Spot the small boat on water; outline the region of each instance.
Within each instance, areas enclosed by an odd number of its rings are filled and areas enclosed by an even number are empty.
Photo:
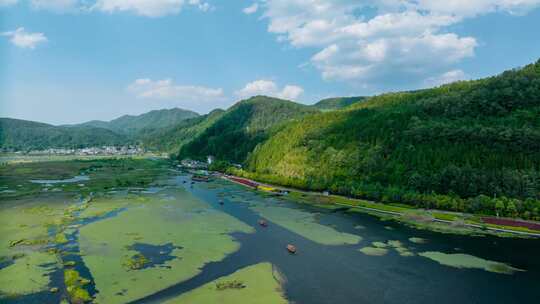
[[[297,249],[296,248],[294,245],[288,244],[287,246],[287,250],[292,254],[296,254]]]
[[[191,181],[207,182],[209,181],[209,177],[204,175],[193,175],[191,179],[193,180]]]
[[[263,227],[267,227],[268,225],[266,221],[261,219],[261,220],[258,221],[259,225]]]
[[[224,205],[224,201],[221,199],[220,198],[219,203],[220,205]]]

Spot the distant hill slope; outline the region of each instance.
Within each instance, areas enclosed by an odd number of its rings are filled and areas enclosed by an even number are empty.
[[[249,99],[238,102],[224,113],[200,134],[180,149],[179,158],[203,158],[211,154],[218,159],[236,162],[243,162],[248,154],[258,144],[264,141],[284,124],[306,115],[318,112],[319,111],[310,107],[285,100],[263,96],[256,96]]]
[[[357,102],[359,102],[364,100],[368,97],[359,96],[357,97],[342,97],[330,98],[324,99],[320,101],[313,105],[313,107],[317,108],[324,111],[341,109],[345,108]]]
[[[24,150],[28,150],[52,148],[75,148],[105,145],[120,145],[128,142],[125,137],[106,129],[90,127],[69,127],[55,126],[43,123],[9,118],[0,118],[0,147],[5,149]]]
[[[540,199],[540,61],[523,68],[505,72],[497,76],[474,81],[459,82],[436,88],[412,92],[386,94],[370,98],[343,111],[335,111],[307,116],[273,135],[250,155],[248,165],[252,177],[288,185],[317,190],[329,189],[333,192],[379,200],[419,204],[429,208],[436,206],[444,209],[494,213],[496,204],[499,208],[540,213],[540,204],[525,199]],[[518,198],[526,201],[519,203],[495,203],[498,199],[487,202],[477,195]],[[447,198],[436,199],[426,194],[448,194]],[[472,198],[464,203],[455,197]],[[535,208],[525,204],[539,204]]]
[[[154,130],[171,127],[179,123],[184,120],[194,118],[200,115],[192,111],[176,108],[170,109],[154,110],[137,116],[129,115],[125,115],[108,122],[96,120],[73,126],[81,127],[86,126],[105,128],[121,134],[134,135],[143,130],[154,129]]]
[[[213,111],[208,114],[189,119],[184,120],[173,126],[156,130],[152,129],[145,129],[140,132],[139,137],[145,148],[172,153],[177,153],[181,147],[199,135],[204,131],[223,115],[224,110],[219,109]]]

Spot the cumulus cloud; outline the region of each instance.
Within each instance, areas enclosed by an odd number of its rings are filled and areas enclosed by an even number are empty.
[[[279,98],[291,100],[295,100],[302,95],[304,91],[302,87],[294,85],[287,85],[280,89],[276,83],[270,80],[257,80],[246,84],[245,87],[235,92],[235,96],[242,98],[247,98],[252,96],[261,95],[271,96]]]
[[[258,8],[259,8],[258,3],[253,3],[252,5],[247,7],[242,10],[244,14],[252,14],[256,12],[257,12]]]
[[[196,7],[202,11],[207,11],[211,9],[211,5],[209,3],[199,0],[120,0],[97,0],[93,7],[93,9],[111,13],[118,11],[132,12],[138,15],[150,17],[158,17],[175,14],[179,13],[185,5]]]
[[[440,85],[452,83],[458,81],[467,79],[467,76],[464,71],[458,69],[456,70],[452,70],[444,73],[440,75],[428,78],[425,82],[427,86],[440,86]]]
[[[19,27],[14,31],[10,31],[1,33],[0,35],[8,37],[13,45],[22,48],[33,49],[40,44],[49,41],[43,33],[31,33],[26,31],[23,27]]]
[[[398,82],[422,81],[437,76],[465,58],[474,56],[478,43],[474,37],[459,35],[450,31],[449,27],[469,18],[497,11],[515,14],[522,14],[540,5],[540,0],[449,0],[445,1],[433,0],[337,0],[266,0],[262,7],[264,11],[263,15],[269,22],[268,31],[277,35],[277,41],[288,43],[297,48],[309,48],[316,51],[309,61],[326,80],[346,81],[363,85],[379,82],[390,77]]]
[[[147,78],[141,78],[136,80],[127,87],[128,92],[134,94],[137,98],[148,99],[172,99],[180,101],[178,102],[204,103],[219,102],[225,99],[223,89],[219,88],[210,88],[202,86],[188,85],[179,85],[174,83],[172,79],[154,80]]]
[[[30,0],[31,6],[36,9],[40,9],[58,12],[96,11],[100,11],[109,13],[120,12],[130,12],[141,16],[152,17],[159,17],[177,14],[186,6],[192,7],[204,12],[211,10],[213,7],[207,2],[203,0]],[[0,0],[1,1],[14,1],[12,0]]]

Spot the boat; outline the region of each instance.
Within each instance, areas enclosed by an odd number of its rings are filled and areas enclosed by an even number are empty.
[[[219,203],[220,205],[224,205],[224,201],[221,199],[220,198]]]
[[[191,181],[207,182],[209,181],[209,177],[208,176],[195,174],[196,175],[193,175],[191,179],[193,180]]]
[[[259,225],[263,227],[267,227],[268,225],[266,221],[261,219],[261,220],[258,221]]]
[[[297,249],[296,248],[294,245],[288,244],[287,246],[287,250],[292,254],[296,254]]]

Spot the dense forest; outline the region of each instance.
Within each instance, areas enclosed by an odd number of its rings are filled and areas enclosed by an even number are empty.
[[[178,157],[181,159],[186,158],[204,159],[208,155],[212,155],[219,159],[238,163],[243,162],[256,145],[266,140],[285,124],[305,115],[318,112],[316,109],[289,101],[263,96],[257,96],[241,101],[230,108],[194,139],[181,147]]]
[[[130,143],[128,139],[109,130],[101,128],[89,127],[64,127],[16,119],[4,118],[0,118],[0,148],[11,150],[23,151],[34,150],[41,150],[49,148],[79,148],[106,145],[122,145]]]
[[[327,98],[320,101],[314,104],[313,107],[314,107],[322,111],[328,111],[342,109],[346,107],[350,106],[355,103],[360,102],[366,99],[368,97],[364,97],[360,96],[361,97],[341,97]]]
[[[184,120],[172,126],[164,128],[156,129],[150,128],[144,129],[139,132],[139,137],[144,147],[155,150],[172,153],[177,153],[181,147],[200,135],[219,118],[222,116],[225,111],[217,109],[219,110],[214,110],[208,114],[189,119]]]
[[[540,61],[523,68],[509,71],[497,76],[474,81],[465,81],[425,90],[380,95],[352,105],[344,110],[323,113],[307,116],[291,124],[255,148],[246,161],[247,169],[240,173],[260,180],[307,189],[320,190],[386,202],[401,202],[422,207],[490,214],[500,214],[540,219]]]

